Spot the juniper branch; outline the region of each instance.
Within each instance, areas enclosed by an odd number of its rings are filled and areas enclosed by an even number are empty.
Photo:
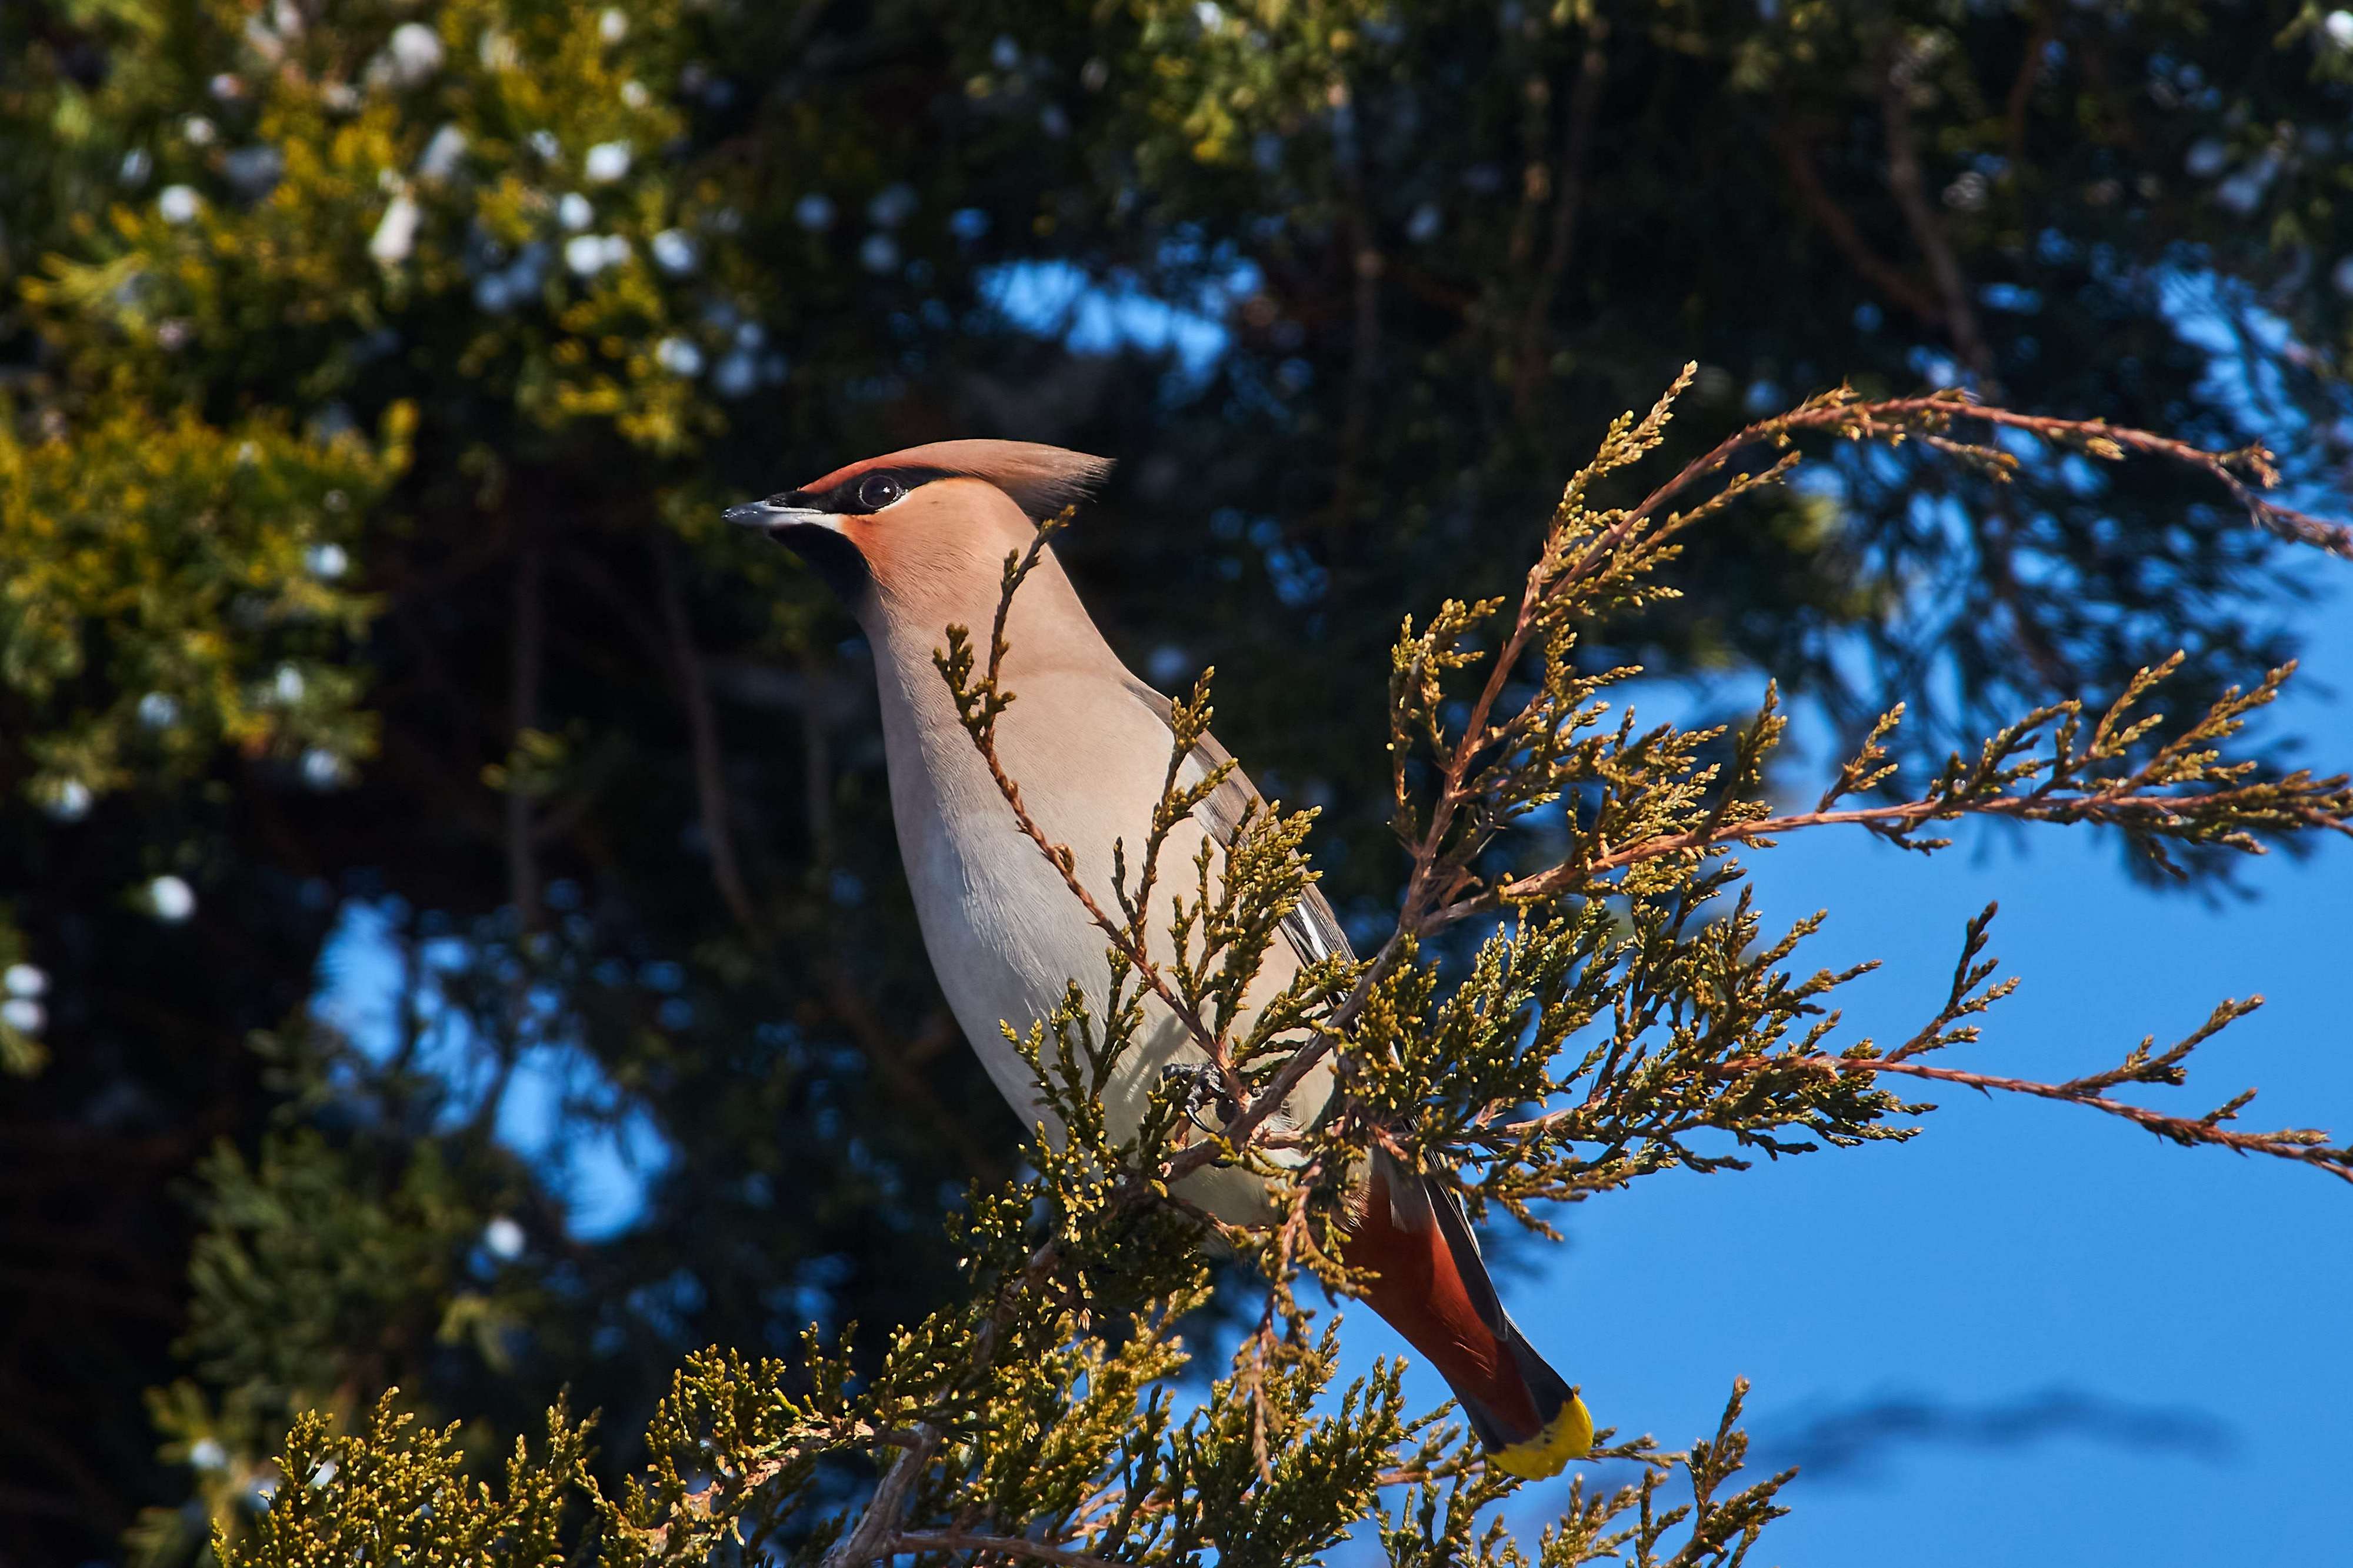
[[[2353,1184],[2353,1146],[2333,1145],[2328,1131],[2313,1129],[2284,1129],[2253,1133],[2224,1127],[2253,1098],[2253,1090],[2246,1090],[2208,1115],[2193,1118],[2168,1114],[2105,1095],[2099,1090],[2120,1079],[2179,1083],[2180,1079],[2129,1068],[2057,1084],[1889,1058],[1852,1056],[1811,1055],[1801,1057],[1756,1057],[1729,1059],[1715,1070],[1727,1078],[1791,1071],[1852,1077],[1890,1073],[1995,1093],[2017,1094],[2073,1104],[2126,1120],[2181,1146],[2213,1146],[2241,1153],[2267,1155],[2310,1165],[2341,1180]],[[2217,1021],[2168,1056],[2174,1061],[2221,1023],[2253,1010],[2260,997],[2244,1004],[2226,1003],[2217,1010]]]
[[[2221,485],[2258,528],[2343,558],[2353,559],[2353,526],[2280,506],[2257,492],[2276,486],[2281,479],[2273,454],[2260,444],[2218,452],[2179,439],[2105,422],[2024,414],[1978,402],[1967,393],[1952,389],[1910,398],[1863,400],[1845,385],[1809,400],[1799,408],[1744,426],[1691,462],[1631,510],[1629,521],[1638,524],[1702,479],[1719,471],[1736,453],[1758,445],[1783,445],[1800,433],[1826,433],[1894,445],[1915,434],[1978,461],[1996,479],[2006,479],[2017,470],[2017,458],[2007,452],[1949,440],[1944,433],[1965,420],[2025,431],[2051,444],[2102,460],[2119,461],[2128,453],[2170,460],[2204,472]]]
[[[1528,877],[1506,881],[1489,893],[1433,913],[1426,929],[1433,930],[1486,908],[1553,897],[1612,871],[1664,857],[1734,844],[1768,845],[1778,836],[1812,826],[1859,825],[1894,837],[1925,823],[1977,815],[2062,824],[2090,823],[2151,832],[2189,830],[2211,821],[2243,822],[2257,809],[2302,826],[2353,836],[2353,794],[2344,774],[2313,782],[2300,773],[2288,780],[2191,795],[2146,795],[2110,791],[2074,795],[2038,793],[1957,799],[1926,798],[1879,806],[1808,812],[1726,823],[1688,833],[1656,836]],[[2231,847],[2263,854],[2261,844],[2223,841]]]

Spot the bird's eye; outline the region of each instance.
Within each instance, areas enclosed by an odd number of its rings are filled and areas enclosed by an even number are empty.
[[[860,482],[857,493],[860,505],[870,511],[882,510],[901,500],[906,493],[905,487],[895,479],[887,475],[870,475]]]

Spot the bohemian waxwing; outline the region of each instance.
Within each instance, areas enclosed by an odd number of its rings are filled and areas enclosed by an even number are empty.
[[[1054,1122],[999,1023],[1024,1033],[1056,1007],[1075,978],[1101,1017],[1108,982],[1104,937],[1015,819],[962,722],[933,658],[951,622],[985,633],[997,611],[1006,554],[1029,547],[1039,521],[1087,496],[1110,470],[1110,461],[1037,444],[959,439],[923,446],[842,468],[802,488],[728,510],[728,521],[763,530],[800,554],[845,599],[873,647],[894,822],[925,945],[953,1011],[997,1086],[1027,1123]],[[1003,678],[1019,698],[997,721],[997,750],[1039,827],[1075,856],[1075,873],[1104,909],[1113,908],[1113,844],[1142,845],[1166,775],[1170,702],[1128,670],[1102,636],[1049,549],[1011,604]],[[1516,1476],[1549,1477],[1590,1447],[1592,1423],[1573,1388],[1534,1351],[1502,1307],[1459,1202],[1445,1187],[1382,1156],[1370,1163],[1345,1260],[1377,1276],[1367,1301],[1446,1376],[1494,1464]],[[1148,994],[1146,1025],[1103,1094],[1113,1135],[1132,1134],[1166,1069],[1186,1070],[1203,1058],[1178,1020]],[[1253,984],[1253,1004],[1277,994],[1303,963],[1348,947],[1329,903],[1313,888]],[[1204,839],[1223,845],[1253,792],[1240,772],[1165,844],[1162,866],[1188,868]],[[1187,1178],[1183,1195],[1229,1224],[1269,1217],[1261,1177],[1213,1165]],[[1332,1090],[1328,1070],[1303,1080],[1287,1108],[1296,1123],[1309,1121]],[[1204,741],[1191,765],[1204,773],[1226,758],[1215,741]]]

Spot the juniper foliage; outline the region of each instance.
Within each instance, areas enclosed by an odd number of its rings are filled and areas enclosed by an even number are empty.
[[[1103,929],[1113,985],[1098,1017],[1075,983],[1053,1016],[1014,1036],[1059,1125],[1038,1130],[1026,1179],[974,1192],[955,1225],[962,1300],[886,1335],[871,1374],[814,1329],[797,1364],[711,1350],[682,1367],[649,1432],[648,1470],[609,1496],[581,1462],[586,1430],[551,1410],[541,1452],[516,1451],[501,1491],[467,1483],[452,1434],[414,1426],[388,1394],[349,1436],[305,1415],[280,1458],[281,1500],[215,1547],[232,1568],[274,1568],[394,1548],[429,1560],[701,1563],[727,1553],[848,1568],[900,1558],[1093,1563],[1312,1563],[1368,1521],[1393,1563],[1739,1564],[1774,1518],[1788,1473],[1748,1479],[1736,1384],[1717,1430],[1675,1453],[1601,1433],[1593,1457],[1638,1466],[1638,1481],[1595,1491],[1583,1478],[1538,1535],[1448,1410],[1409,1411],[1395,1363],[1341,1390],[1332,1386],[1350,1275],[1336,1247],[1347,1189],[1376,1149],[1447,1178],[1470,1205],[1549,1233],[1541,1205],[1591,1199],[1672,1167],[1737,1172],[1751,1161],[1915,1137],[1933,1106],[1905,1098],[1911,1079],[2050,1097],[2134,1121],[2175,1142],[2284,1157],[2353,1181],[2353,1151],[2312,1130],[2241,1131],[2247,1093],[2190,1116],[2114,1098],[2119,1086],[2180,1085],[2195,1047],[2252,1005],[2226,1002],[2199,1032],[2161,1053],[2144,1041],[2107,1072],[2046,1085],[1941,1066],[2010,986],[1985,953],[1992,910],[1968,926],[1949,996],[1899,1046],[1846,1037],[1833,998],[1862,970],[1807,972],[1799,954],[1823,915],[1776,935],[1761,928],[1734,850],[1796,831],[1854,825],[1934,853],[1921,825],[1976,814],[2118,825],[2153,855],[2176,839],[2251,854],[2297,832],[2353,833],[2353,783],[2232,760],[2230,742],[2289,673],[2282,669],[2168,733],[2144,709],[2170,670],[2147,669],[2087,726],[2080,703],[2038,710],[1947,762],[1912,802],[1837,810],[1839,799],[1886,780],[1888,714],[1810,813],[1773,815],[1761,779],[1785,726],[1771,694],[1738,736],[1613,717],[1603,691],[1634,673],[1579,674],[1574,650],[1598,626],[1673,595],[1671,566],[1694,526],[1791,471],[1800,434],[1940,444],[1960,459],[2000,463],[1955,427],[2014,416],[1953,397],[1874,405],[1841,391],[1748,427],[1631,505],[1605,504],[1604,486],[1659,447],[1678,385],[1644,415],[1621,416],[1553,511],[1518,602],[1451,600],[1398,634],[1390,684],[1397,834],[1410,865],[1395,931],[1370,957],[1318,962],[1254,1011],[1243,996],[1312,879],[1307,812],[1270,805],[1243,821],[1224,856],[1162,868],[1164,837],[1219,781],[1182,782],[1180,767],[1211,719],[1207,676],[1175,710],[1169,778],[1145,844],[1122,847],[1115,913],[1075,879],[1071,853],[1039,829],[997,756],[1007,609],[1067,512],[1008,560],[985,659],[968,627],[946,626],[936,661],[1009,812]],[[1181,1018],[1231,1092],[1219,1127],[1194,1138],[1181,1084],[1166,1085],[1132,1138],[1111,1134],[1098,1095],[1155,1005]],[[1265,1306],[1204,1398],[1184,1411],[1170,1383],[1195,1350],[1181,1330],[1209,1293],[1212,1242],[1249,1263]],[[1270,1184],[1275,1220],[1253,1228],[1218,1223],[1184,1202],[1182,1178],[1215,1160],[1243,1163]],[[2232,458],[2057,420],[2021,426],[2117,459],[2136,447],[2221,472]],[[1277,1134],[1269,1115],[1322,1060],[1337,1069],[1333,1102],[1303,1130]],[[1493,925],[1460,977],[1427,953],[1440,931],[1478,917]],[[1180,886],[1165,949],[1150,943],[1151,892],[1163,874]],[[828,1466],[847,1453],[871,1463],[872,1483],[842,1499]],[[1750,447],[1784,448],[1761,469],[1725,471]]]

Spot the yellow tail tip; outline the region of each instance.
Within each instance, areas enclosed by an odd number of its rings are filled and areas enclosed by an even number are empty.
[[[1594,1433],[1593,1422],[1580,1397],[1574,1395],[1535,1436],[1487,1454],[1487,1463],[1507,1474],[1525,1479],[1544,1479],[1558,1474],[1570,1461],[1584,1457],[1591,1447]]]

